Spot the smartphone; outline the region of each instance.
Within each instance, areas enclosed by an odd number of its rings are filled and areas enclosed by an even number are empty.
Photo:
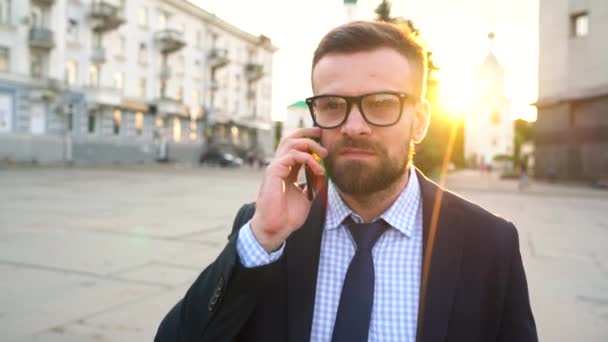
[[[311,201],[315,198],[316,194],[316,190],[317,186],[316,181],[316,177],[313,171],[306,165],[304,166],[305,172],[306,183],[307,191],[307,196],[310,201]],[[314,158],[317,162],[321,162],[321,158],[315,153],[312,153],[312,154]],[[320,140],[318,139],[313,139],[318,142]]]
[[[309,201],[312,201],[316,195],[315,190],[316,186],[314,173],[310,169],[306,164],[305,166],[305,175],[306,179],[307,195]]]

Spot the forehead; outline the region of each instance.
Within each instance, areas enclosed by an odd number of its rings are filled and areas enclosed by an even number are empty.
[[[405,56],[390,48],[380,48],[375,50],[352,53],[332,53],[321,58],[312,71],[312,83],[314,95],[331,94],[349,95],[351,96],[380,91],[392,91],[412,93],[413,89],[413,75],[410,64]]]

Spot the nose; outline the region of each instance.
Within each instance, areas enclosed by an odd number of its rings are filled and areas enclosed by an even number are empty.
[[[370,134],[371,130],[370,126],[365,120],[357,104],[353,104],[350,109],[350,111],[347,115],[347,119],[341,127],[341,133],[350,136],[354,136],[366,134]]]

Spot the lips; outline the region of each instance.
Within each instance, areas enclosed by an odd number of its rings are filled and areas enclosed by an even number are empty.
[[[338,155],[343,156],[351,158],[365,158],[374,156],[375,154],[374,152],[366,149],[348,148],[344,148],[339,150]]]

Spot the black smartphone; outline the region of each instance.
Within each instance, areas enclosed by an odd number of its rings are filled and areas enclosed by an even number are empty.
[[[306,183],[307,189],[307,196],[310,201],[312,201],[316,195],[316,190],[317,186],[316,181],[317,179],[313,171],[306,165],[304,166],[305,172]],[[321,162],[321,158],[315,153],[312,153],[312,154],[314,158],[317,162]],[[317,138],[312,139],[318,142],[321,141]]]
[[[316,194],[315,193],[315,187],[314,174],[306,164],[305,166],[305,175],[306,179],[307,195],[308,198],[311,202],[313,200]]]

